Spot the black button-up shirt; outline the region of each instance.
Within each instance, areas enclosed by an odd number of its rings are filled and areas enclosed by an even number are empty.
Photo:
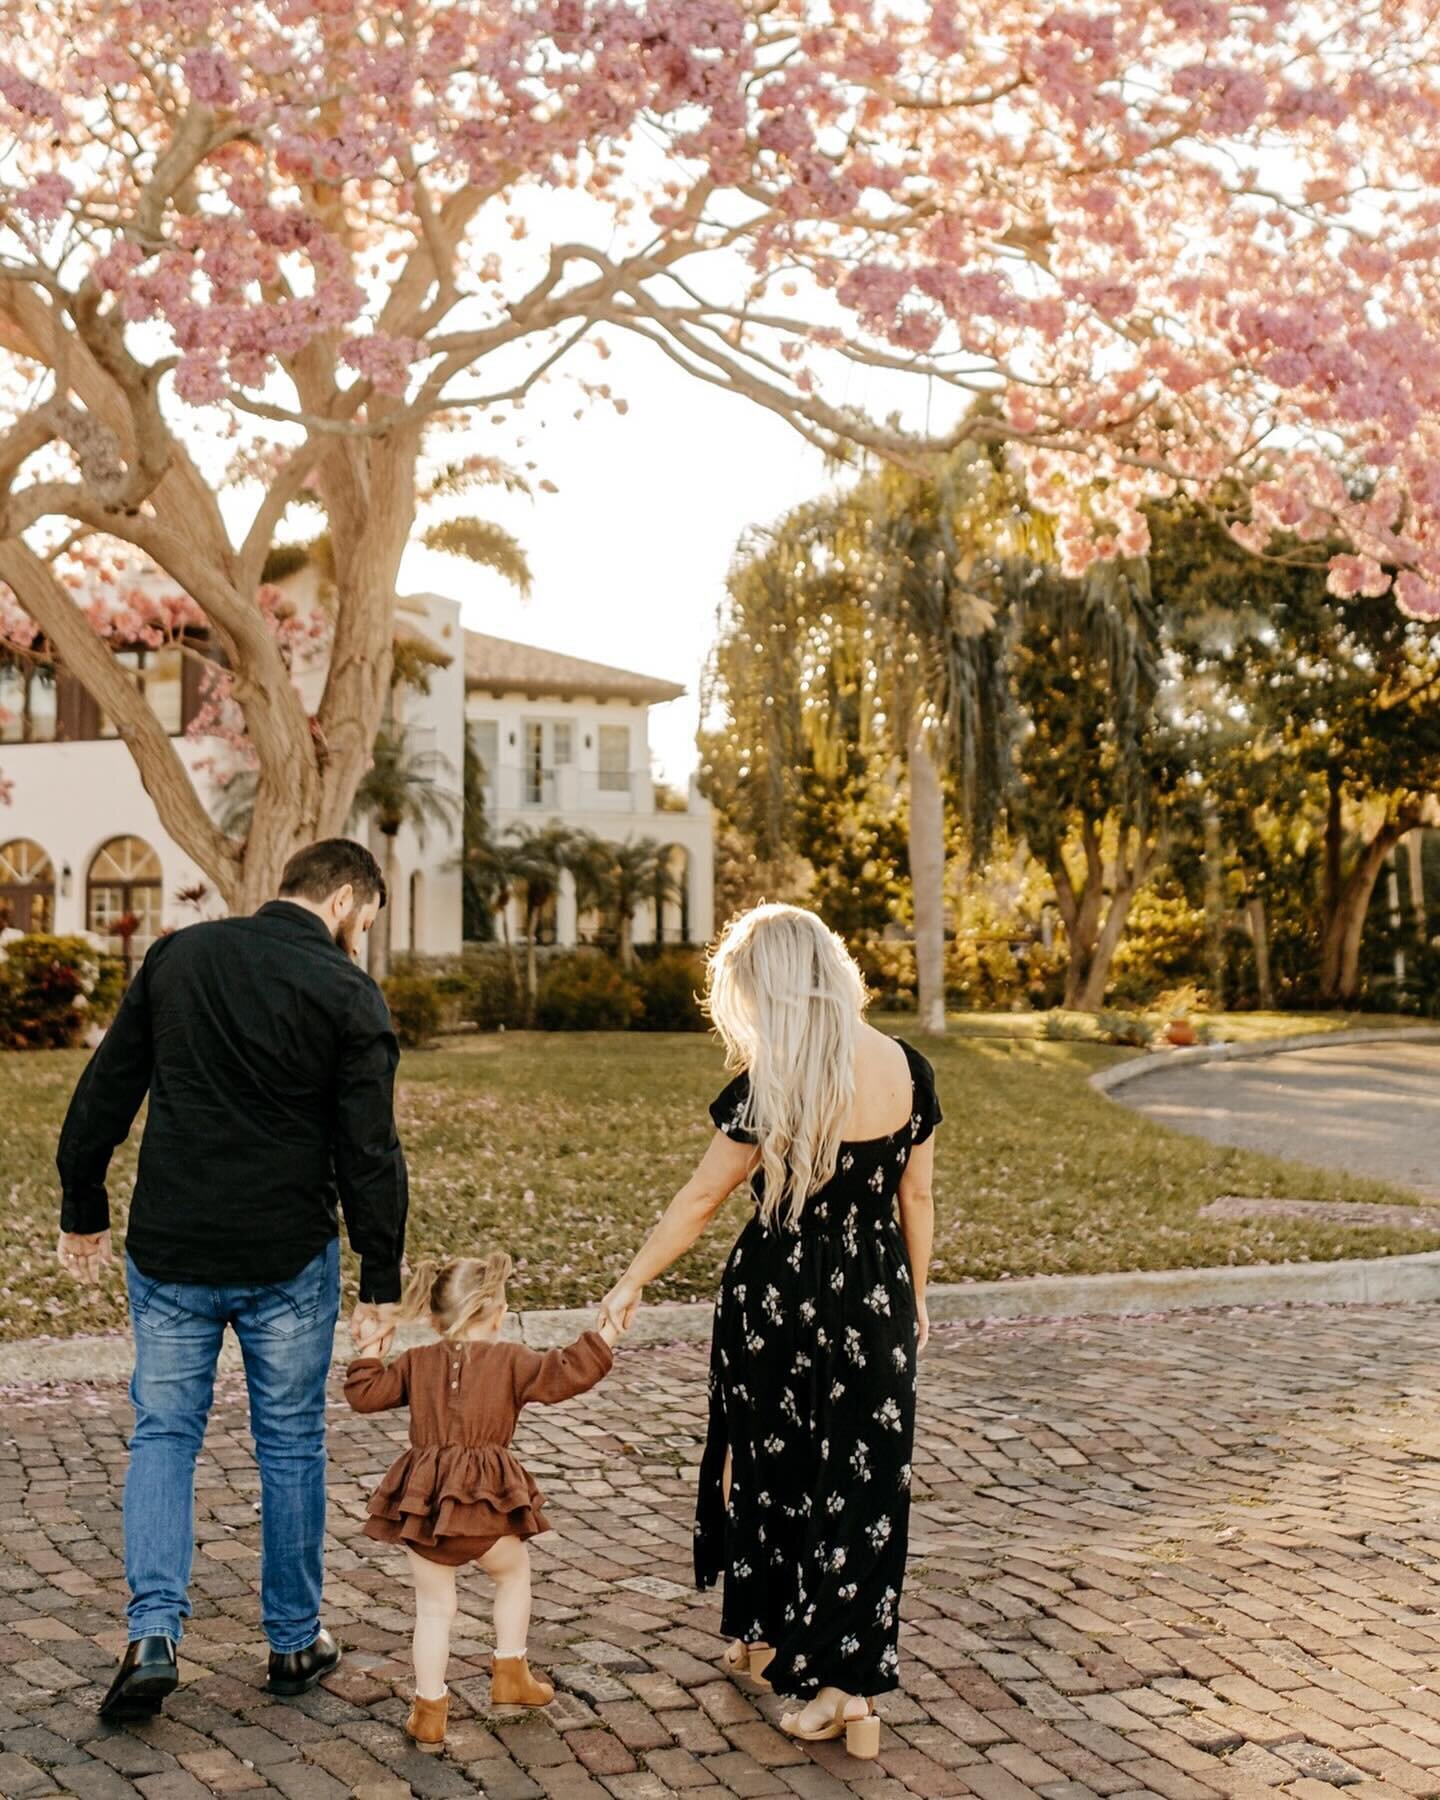
[[[275,900],[252,916],[195,924],[156,942],[130,985],[117,1016],[79,1081],[62,1131],[57,1160],[62,1186],[62,1230],[94,1234],[110,1224],[106,1174],[114,1148],[126,1138],[148,1090],[150,1098],[125,1246],[137,1265],[151,1279],[217,1285],[264,1284],[292,1278],[337,1235],[341,1207],[350,1241],[361,1258],[361,1299],[382,1302],[399,1298],[408,1198],[407,1169],[394,1124],[393,1094],[398,1048],[383,995],[373,980],[350,961],[318,916],[290,902]]]

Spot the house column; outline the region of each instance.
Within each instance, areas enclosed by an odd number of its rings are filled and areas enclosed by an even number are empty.
[[[578,942],[578,908],[575,878],[568,868],[561,871],[557,895],[557,941],[560,946],[572,947]]]
[[[713,847],[708,837],[687,852],[686,887],[688,904],[687,935],[690,942],[701,945],[708,944],[714,929]]]

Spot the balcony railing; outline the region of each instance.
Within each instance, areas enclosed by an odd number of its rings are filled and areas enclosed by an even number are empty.
[[[525,811],[546,814],[586,812],[648,813],[654,811],[654,785],[650,770],[596,771],[569,766],[537,768],[503,764],[489,773],[485,790],[487,809],[503,812]]]

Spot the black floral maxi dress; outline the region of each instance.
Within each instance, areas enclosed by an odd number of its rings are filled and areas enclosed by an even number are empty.
[[[701,1466],[695,1530],[695,1579],[703,1590],[725,1575],[722,1630],[729,1637],[775,1647],[767,1677],[781,1694],[805,1698],[827,1684],[867,1696],[898,1686],[898,1610],[905,1573],[916,1384],[916,1311],[911,1275],[895,1208],[898,1188],[913,1147],[928,1138],[942,1118],[929,1062],[904,1041],[914,1093],[907,1123],[886,1137],[842,1144],[835,1177],[807,1199],[798,1228],[751,1218],[730,1255],[721,1282],[712,1339],[708,1438]],[[741,1073],[710,1107],[716,1126],[738,1142],[756,1141],[745,1125],[749,1079]],[[729,1506],[723,1498],[722,1473],[727,1449],[733,1458]]]

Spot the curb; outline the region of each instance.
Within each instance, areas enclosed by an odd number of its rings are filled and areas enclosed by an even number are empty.
[[[933,1285],[928,1292],[932,1322],[937,1325],[1164,1314],[1241,1307],[1413,1304],[1440,1301],[1440,1251],[1377,1258],[1080,1275],[1049,1275],[1012,1280]],[[26,1340],[0,1345],[0,1389],[65,1384],[89,1385],[127,1380],[133,1367],[129,1339],[119,1334],[58,1341]],[[625,1343],[627,1348],[709,1342],[713,1308],[710,1302],[662,1302],[643,1309]],[[594,1322],[593,1308],[542,1309],[511,1317],[511,1336],[542,1350],[567,1343]],[[223,1373],[241,1369],[238,1346],[228,1336],[219,1361]],[[344,1364],[351,1355],[347,1329],[336,1333],[334,1361]],[[398,1336],[401,1347],[429,1340],[424,1327],[409,1327]]]
[[[1145,1053],[1091,1075],[1090,1086],[1103,1093],[1111,1093],[1117,1088],[1159,1072],[1202,1063],[1240,1061],[1312,1049],[1396,1043],[1440,1043],[1440,1027],[1428,1026],[1411,1028],[1365,1029],[1301,1034],[1247,1043],[1230,1042]]]

